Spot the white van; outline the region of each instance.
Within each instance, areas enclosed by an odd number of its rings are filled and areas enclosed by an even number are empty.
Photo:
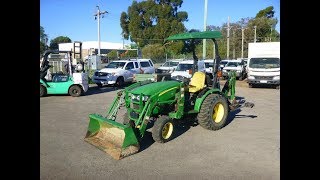
[[[171,74],[171,79],[178,79],[180,78],[176,78],[180,76],[187,78],[191,78],[192,76],[192,72],[194,61],[195,60],[185,60],[183,61],[182,61],[178,64],[176,69]],[[203,60],[198,60],[198,71],[206,73],[205,64]]]

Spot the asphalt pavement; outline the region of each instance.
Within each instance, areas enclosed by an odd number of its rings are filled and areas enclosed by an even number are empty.
[[[237,81],[236,88],[236,94],[238,98],[243,98],[256,104],[253,108],[244,108],[229,114],[228,125],[219,131],[209,131],[198,125],[192,126],[185,124],[178,127],[173,140],[163,144],[153,142],[151,132],[147,132],[142,142],[140,152],[118,161],[84,141],[89,121],[88,114],[93,113],[104,114],[111,103],[118,89],[111,87],[98,88],[94,85],[90,88],[86,96],[76,97],[65,95],[53,95],[40,98],[40,179],[74,179],[78,180],[85,179],[113,179],[117,180],[134,179],[142,180],[147,179],[222,179],[269,180],[280,179],[280,90],[269,88],[248,88],[247,83]]]

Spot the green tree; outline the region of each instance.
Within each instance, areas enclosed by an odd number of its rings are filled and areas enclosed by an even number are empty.
[[[273,18],[274,16],[274,12],[275,14],[274,7],[272,6],[270,6],[266,8],[262,10],[261,10],[257,13],[255,18],[260,18],[264,17],[269,18]]]
[[[163,59],[165,59],[165,47],[161,44],[150,44],[143,47],[142,51],[143,57],[144,58],[149,58],[153,60],[155,62],[153,63],[163,62]]]
[[[139,45],[140,49],[149,44],[159,44],[163,43],[164,39],[171,35],[183,32],[185,32],[186,29],[183,23],[188,20],[188,13],[183,11],[178,11],[178,8],[180,8],[183,2],[182,0],[149,0],[140,2],[134,1],[128,8],[127,12],[121,12],[120,23],[122,30],[122,34],[125,39],[129,39]]]
[[[50,41],[50,49],[53,50],[58,50],[58,44],[61,43],[69,43],[73,41],[68,37],[66,36],[59,36],[55,38]]]
[[[47,48],[47,44],[46,44],[48,39],[48,35],[44,33],[46,32],[45,31],[43,27],[41,25],[40,28],[40,55],[42,55]]]
[[[110,51],[107,55],[110,60],[114,60],[118,59],[117,55],[117,51],[115,50],[111,50],[113,51]]]
[[[48,35],[44,33],[46,32],[45,31],[43,27],[41,25],[40,28],[40,41],[44,43],[46,43],[48,39]]]

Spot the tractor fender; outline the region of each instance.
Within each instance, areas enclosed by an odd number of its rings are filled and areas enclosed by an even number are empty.
[[[214,89],[210,89],[205,92],[202,96],[197,98],[195,103],[194,110],[197,112],[199,112],[202,104],[206,97],[210,94],[220,94],[220,89],[216,88],[212,88]]]

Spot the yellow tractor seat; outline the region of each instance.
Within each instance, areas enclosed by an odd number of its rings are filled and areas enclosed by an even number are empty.
[[[193,93],[203,89],[205,86],[206,88],[205,82],[206,74],[202,72],[195,72],[193,76],[190,81],[189,86],[189,92]]]

